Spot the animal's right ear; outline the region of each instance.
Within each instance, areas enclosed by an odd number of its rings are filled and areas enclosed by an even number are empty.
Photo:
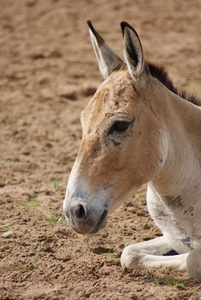
[[[150,75],[149,68],[145,60],[141,43],[137,33],[133,28],[133,27],[126,22],[122,22],[121,25],[123,35],[124,49],[124,55],[128,69],[129,73],[133,80],[137,82],[141,87],[141,88],[145,88],[148,84],[150,80]]]
[[[121,59],[113,50],[95,30],[90,20],[88,21],[87,21],[89,28],[89,32],[93,48],[97,58],[99,66],[100,71],[104,79],[106,79],[111,74],[113,70],[123,63]]]

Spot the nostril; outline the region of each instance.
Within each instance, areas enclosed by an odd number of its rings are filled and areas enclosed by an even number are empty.
[[[74,214],[79,221],[82,220],[84,220],[86,216],[86,212],[83,206],[83,205],[79,204],[76,208],[75,207]]]

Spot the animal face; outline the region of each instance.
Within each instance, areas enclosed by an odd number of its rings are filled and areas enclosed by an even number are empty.
[[[106,185],[112,186],[117,189],[116,194],[117,199],[121,198],[119,194],[125,194],[127,190],[131,193],[143,183],[149,179],[148,165],[141,163],[148,156],[150,160],[150,155],[154,146],[150,138],[150,130],[157,136],[157,121],[150,109],[149,104],[143,100],[144,93],[139,94],[132,81],[127,70],[121,70],[113,73],[99,88],[94,97],[83,112],[81,119],[83,131],[83,137],[79,151],[79,167],[82,171],[82,176],[84,180],[88,182],[91,191],[97,186]]]

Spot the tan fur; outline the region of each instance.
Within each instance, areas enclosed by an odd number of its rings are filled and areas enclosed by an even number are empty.
[[[109,182],[117,187],[121,189],[130,190],[133,186],[138,187],[145,181],[148,182],[158,170],[156,170],[158,165],[160,166],[160,156],[155,148],[155,154],[150,165],[150,153],[153,152],[155,141],[149,141],[150,130],[153,130],[156,140],[161,131],[158,125],[158,119],[154,112],[150,112],[149,103],[145,101],[146,95],[141,95],[140,100],[138,95],[132,87],[132,83],[127,71],[114,72],[109,79],[102,84],[82,115],[83,133],[83,139],[80,148],[80,152],[83,157],[80,166],[84,173],[83,177],[92,178],[92,185],[93,189],[101,183]],[[120,146],[116,147],[110,142],[107,133],[110,123],[110,118],[122,113],[127,115],[128,120],[136,119],[132,130],[130,130],[128,139],[122,142]],[[144,152],[143,157],[146,163],[140,166],[139,162],[142,158],[142,147]],[[146,178],[143,177],[145,172],[143,165],[146,165]],[[122,172],[125,172],[124,181],[122,184]],[[119,174],[119,181],[117,181],[118,172],[122,171]],[[132,167],[138,166],[137,171]],[[119,190],[120,194],[125,192]],[[123,93],[121,91],[123,86]],[[150,128],[150,121],[152,125]]]

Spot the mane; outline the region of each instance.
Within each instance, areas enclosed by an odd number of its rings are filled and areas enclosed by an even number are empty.
[[[201,100],[199,100],[199,98],[194,95],[189,95],[185,92],[187,91],[179,91],[174,85],[163,65],[156,64],[151,62],[148,62],[149,69],[152,76],[156,78],[165,86],[171,91],[182,98],[194,104],[194,105],[201,106]]]

